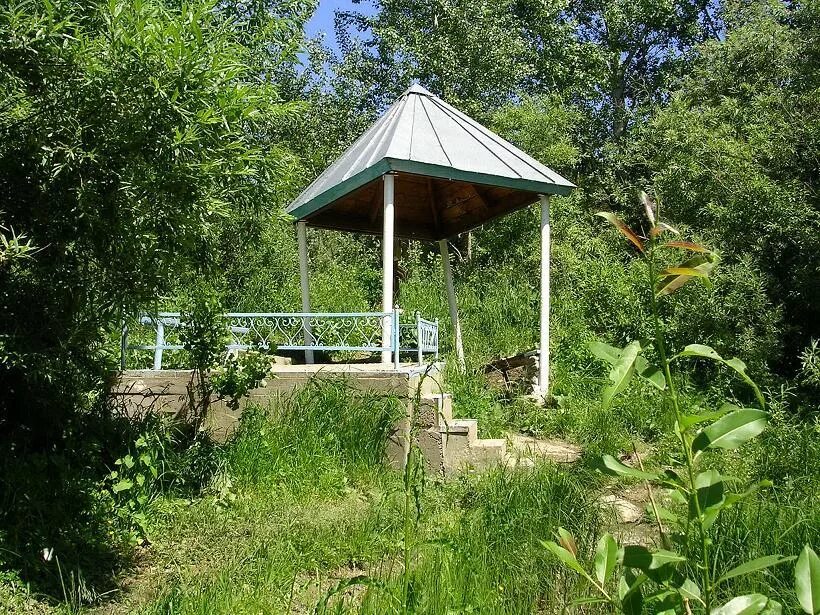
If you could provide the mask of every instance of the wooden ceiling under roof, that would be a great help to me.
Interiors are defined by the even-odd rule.
[[[502,187],[483,185],[406,173],[395,173],[395,236],[403,239],[440,240],[465,232],[493,219],[530,205],[538,200],[537,193]],[[379,178],[344,196],[305,219],[309,226],[371,234],[381,234],[383,221],[383,179]]]

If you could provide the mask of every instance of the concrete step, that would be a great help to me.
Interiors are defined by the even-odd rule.
[[[437,427],[425,429],[416,432],[415,439],[415,445],[419,447],[423,459],[425,472],[429,476],[443,477],[445,474],[445,460],[444,437]]]
[[[539,460],[544,459],[559,463],[572,463],[578,461],[582,454],[581,448],[572,443],[557,439],[541,439],[517,433],[511,432],[506,435],[510,444],[510,455],[514,455],[519,460],[524,459]]]
[[[417,393],[423,396],[441,394],[444,390],[444,383],[443,364],[435,365],[425,376],[420,375],[414,376],[411,382],[411,395]]]
[[[455,419],[440,427],[443,438],[444,464],[446,472],[456,471],[469,462],[471,443],[477,441],[477,419]]]
[[[522,456],[515,451],[507,451],[501,463],[509,468],[517,468],[522,469],[527,468],[531,468],[535,466],[535,460],[530,457],[526,457]]]
[[[453,419],[446,424],[441,426],[441,431],[449,436],[466,438],[468,444],[478,439],[478,421],[475,419]]]
[[[471,467],[475,470],[483,470],[504,462],[506,454],[507,444],[506,439],[478,439],[469,446]]]
[[[477,434],[477,419],[457,419],[450,422],[446,427],[442,427],[442,432],[446,435],[443,440],[444,462],[445,473],[452,473],[467,469],[482,470],[504,462],[507,457],[507,442],[506,438],[490,439],[478,439]]]
[[[452,422],[452,396],[447,393],[435,395],[431,394],[420,397],[414,416],[414,420],[417,426],[424,428],[439,427]]]

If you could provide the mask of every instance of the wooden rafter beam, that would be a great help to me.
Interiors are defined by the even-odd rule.
[[[437,233],[440,229],[438,215],[438,202],[432,178],[428,177],[427,182],[428,198],[434,227]]]
[[[470,190],[483,208],[486,210],[490,210],[491,208],[485,197],[481,193],[475,185],[471,184],[467,184]]]
[[[370,203],[370,223],[373,224],[378,218],[379,214],[382,210],[382,191],[379,182],[374,182],[374,188]]]

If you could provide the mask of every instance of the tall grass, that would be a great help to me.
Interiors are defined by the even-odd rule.
[[[419,612],[435,614],[476,612],[497,613],[528,613],[547,610],[559,612],[568,595],[575,592],[574,580],[564,575],[549,557],[539,540],[550,536],[559,525],[572,528],[580,538],[580,548],[587,556],[600,524],[598,509],[592,502],[585,475],[566,472],[548,464],[541,464],[530,471],[516,471],[500,468],[481,476],[464,477],[459,482],[428,493],[424,500],[426,510],[419,530],[421,541],[412,565],[408,604],[401,603],[397,581],[389,576],[378,578],[379,583],[367,590],[360,608],[365,613]]]
[[[339,479],[347,473],[366,471],[378,466],[383,460],[385,443],[394,423],[403,413],[399,400],[392,396],[353,392],[345,380],[315,380],[295,394],[283,397],[268,408],[252,408],[244,412],[239,432],[227,450],[227,464],[232,476],[243,484],[266,482],[286,482],[291,490],[303,484],[313,488],[321,488],[317,481]]]
[[[171,545],[187,545],[188,552],[169,545],[175,561],[189,562],[165,581],[154,599],[139,611],[146,614],[302,612],[325,606],[331,612],[398,613],[446,613],[459,612],[530,613],[536,610],[556,611],[579,590],[575,581],[556,566],[540,543],[562,525],[578,536],[581,553],[588,557],[601,522],[593,497],[596,480],[585,471],[567,471],[545,463],[525,471],[499,469],[443,483],[412,477],[415,501],[410,512],[403,507],[405,489],[398,474],[387,470],[382,462],[385,437],[400,409],[395,399],[352,392],[343,382],[331,381],[312,386],[267,408],[246,412],[236,438],[225,448],[224,471],[231,479],[235,497],[228,503],[213,496],[182,510],[176,504],[167,511],[168,540]],[[410,534],[403,520],[406,512],[414,517]]]
[[[356,393],[342,380],[321,380],[264,408],[250,408],[244,412],[237,435],[224,449],[222,477],[196,506],[182,509],[168,501],[155,515],[165,515],[166,539],[191,550],[173,553],[173,559],[197,563],[192,569],[181,568],[141,612],[162,614],[287,612],[291,608],[305,609],[317,601],[325,587],[328,571],[350,568],[377,559],[393,542],[399,515],[389,494],[397,488],[400,480],[383,465],[386,438],[401,410],[398,400],[390,396]]]

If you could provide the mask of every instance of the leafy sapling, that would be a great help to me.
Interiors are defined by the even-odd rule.
[[[738,480],[724,476],[715,469],[700,470],[701,455],[708,450],[737,448],[760,434],[768,425],[764,397],[739,358],[726,359],[709,346],[691,343],[675,354],[665,338],[665,325],[660,315],[659,303],[694,279],[707,283],[719,257],[704,245],[677,239],[678,231],[658,218],[656,205],[646,193],[640,195],[650,230],[641,236],[610,212],[598,214],[616,227],[634,247],[646,264],[648,301],[653,318],[654,338],[634,341],[619,349],[596,341],[590,347],[592,354],[610,364],[609,383],[602,393],[602,407],[609,407],[615,398],[626,390],[636,375],[663,393],[674,413],[674,433],[680,450],[673,467],[662,473],[633,468],[608,455],[602,459],[606,472],[641,480],[667,488],[680,513],[660,508],[652,499],[653,513],[658,520],[663,550],[634,545],[618,546],[614,538],[608,534],[601,538],[596,552],[594,575],[586,571],[578,560],[573,538],[563,529],[558,529],[558,542],[548,541],[543,544],[571,570],[586,579],[597,594],[580,602],[606,602],[624,613],[641,613],[645,607],[657,613],[704,611],[713,615],[780,613],[782,605],[758,593],[737,596],[717,606],[718,596],[725,596],[721,586],[732,579],[796,559],[773,554],[746,562],[718,576],[708,532],[722,511],[743,500],[759,488],[772,484],[766,481],[746,486],[742,491],[732,491]],[[733,370],[752,391],[758,407],[742,408],[728,402],[713,411],[689,415],[682,410],[673,372],[674,365],[688,358],[706,359]],[[798,565],[798,595],[806,613],[817,613],[820,589],[820,567],[808,546]],[[651,349],[661,365],[651,365],[644,355]]]
[[[201,426],[209,411],[213,390],[213,384],[209,376],[211,368],[218,363],[228,339],[228,333],[224,320],[222,308],[219,296],[215,289],[208,285],[201,284],[191,292],[181,318],[182,324],[180,336],[183,347],[188,353],[194,370],[194,379],[191,384],[190,396],[191,400],[191,418],[197,432]]]
[[[253,389],[266,384],[266,378],[271,377],[272,363],[271,357],[257,350],[224,352],[229,335],[218,293],[212,288],[202,285],[194,291],[182,315],[182,327],[180,336],[184,347],[188,352],[194,369],[194,379],[191,392],[191,418],[197,432],[203,424],[213,399],[224,399],[231,410],[238,411],[240,399],[251,393]]]

